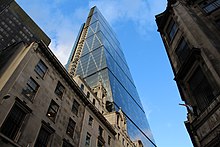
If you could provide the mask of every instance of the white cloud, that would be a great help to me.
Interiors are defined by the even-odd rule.
[[[49,2],[46,0],[42,0],[40,4],[38,0],[32,0],[30,5],[24,5],[28,11],[30,15],[34,20],[46,33],[51,38],[52,42],[50,47],[61,62],[62,64],[66,64],[69,55],[71,51],[72,47],[77,35],[81,24],[85,21],[91,7],[96,5],[110,24],[115,27],[120,24],[133,23],[137,32],[142,35],[148,35],[148,30],[156,30],[153,28],[154,22],[154,15],[163,11],[166,0],[152,0],[150,3],[145,0],[93,0],[89,1],[87,6],[79,7],[65,12],[63,7],[60,7],[60,5],[68,5],[74,3],[69,0],[54,0]],[[19,2],[20,0],[16,0]]]
[[[63,1],[59,0],[55,0],[51,2],[45,1],[47,0],[42,0],[40,4],[38,0],[33,0],[30,5],[25,5],[25,9],[31,17],[40,27],[51,39],[51,43],[49,47],[50,47],[53,52],[63,65],[65,65],[68,59],[73,45],[79,30],[82,22],[85,20],[89,9],[87,10],[83,8],[73,9],[70,13],[66,14],[64,11],[65,8],[61,8],[60,6]],[[64,0],[67,1],[69,0]]]
[[[154,24],[155,24],[155,20],[154,16],[159,13],[160,13],[165,9],[164,6],[167,2],[166,0],[156,0],[148,2],[149,1],[143,0],[104,0],[106,1],[100,0],[91,0],[89,4],[90,7],[96,5],[100,10],[109,23],[114,26],[121,22],[129,21],[135,24],[135,27],[140,34],[145,35],[150,30],[151,30],[155,29]]]
[[[143,0],[122,0],[118,1],[104,0],[106,1],[98,0],[92,0],[89,5],[91,6],[96,5],[100,10],[104,16],[110,24],[114,25],[121,22],[131,21],[136,24],[137,28],[141,28],[146,24],[147,20],[147,15],[149,14],[148,10],[149,12],[148,4]]]

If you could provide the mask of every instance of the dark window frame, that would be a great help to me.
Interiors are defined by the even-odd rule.
[[[104,131],[104,130],[100,125],[99,128],[98,132],[100,137],[103,137]]]
[[[66,134],[72,138],[73,138],[74,133],[75,131],[76,123],[73,119],[69,118],[69,120],[66,131]]]
[[[83,92],[85,86],[83,85],[85,84],[81,84],[80,87],[80,88]]]
[[[86,138],[85,141],[85,146],[88,147],[90,146],[91,140],[91,134],[87,132]]]
[[[215,20],[215,22],[219,29],[220,27],[220,18],[219,18]]]
[[[48,68],[45,63],[41,60],[39,60],[39,61],[35,67],[34,71],[42,78],[44,77],[48,69]]]
[[[40,132],[39,130],[38,136],[35,143],[34,147],[46,147],[48,144],[50,137],[51,133],[47,131],[44,127],[41,127]]]
[[[56,131],[44,121],[42,121],[42,125],[38,133],[38,135],[34,145],[34,147],[47,147],[50,142],[51,138],[51,135]]]
[[[86,97],[89,98],[90,98],[90,92],[88,90]]]
[[[74,99],[72,107],[72,111],[77,117],[78,115],[79,110],[80,104],[78,103],[79,102]]]
[[[178,27],[176,23],[172,17],[171,20],[170,20],[168,25],[166,29],[166,32],[170,42],[174,39],[176,34],[177,34],[178,30]]]
[[[22,89],[22,94],[27,98],[32,101],[34,98],[40,86],[32,77],[30,77],[27,82],[26,85],[26,87]]]
[[[186,59],[189,54],[190,50],[189,44],[187,42],[183,36],[178,43],[177,48],[176,46],[175,52],[177,56],[179,61],[181,62],[179,63],[183,63]]]
[[[116,114],[116,123],[119,128],[119,118],[120,118],[119,114]]]
[[[55,122],[57,114],[59,110],[59,105],[53,100],[52,99],[48,109],[46,116],[51,120],[54,122]]]
[[[62,98],[64,94],[65,90],[65,86],[64,88],[63,83],[62,85],[60,81],[58,81],[57,85],[54,92],[59,98]]]
[[[197,108],[201,111],[202,111],[208,107],[215,98],[214,91],[214,89],[210,83],[202,68],[203,67],[198,66],[193,72],[192,74],[187,81],[187,84],[188,90],[190,94],[194,99],[194,101],[196,104]]]
[[[202,8],[205,13],[208,14],[209,14],[215,11],[220,8],[220,0],[208,0],[204,1],[200,3],[199,4],[200,8]]]
[[[65,139],[63,139],[62,147],[74,147],[70,142]]]
[[[74,147],[68,140],[64,139],[63,140],[62,147]]]
[[[18,98],[14,99],[16,100],[14,104],[10,110],[0,129],[0,132],[12,140],[17,141],[17,136],[21,130],[26,120],[28,114],[32,112],[32,110],[28,107]],[[20,115],[19,116],[15,114],[18,114],[19,111]]]
[[[100,140],[98,139],[97,143],[97,147],[103,147],[104,145],[104,143]]]
[[[88,125],[90,126],[94,125],[93,124],[94,119],[93,118],[90,114],[89,116]]]
[[[108,134],[108,145],[111,145],[111,138]]]
[[[93,99],[93,102],[92,102],[94,106],[96,103],[96,101],[94,97]]]

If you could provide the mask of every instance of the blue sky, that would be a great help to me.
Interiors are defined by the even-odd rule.
[[[184,121],[186,120],[186,112],[185,108],[177,105],[182,102],[177,89],[171,67],[168,60],[162,41],[157,30],[154,15],[165,11],[167,0],[83,0],[28,0],[16,0],[17,2],[46,33],[52,40],[50,47],[63,65],[65,65],[69,56],[70,52],[79,30],[81,24],[85,21],[91,7],[96,5],[110,24],[115,32],[123,50],[142,102],[144,108],[155,140],[158,147],[192,147],[192,145],[184,125]]]

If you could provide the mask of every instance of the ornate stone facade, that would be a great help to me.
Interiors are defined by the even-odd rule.
[[[220,2],[217,0],[168,0],[168,4],[166,9],[163,13],[156,15],[156,20],[160,34],[166,49],[174,74],[175,78],[182,100],[183,100],[188,111],[187,119],[185,124],[194,146],[203,147],[216,147],[220,146],[220,71],[220,28],[219,24],[220,16]]]

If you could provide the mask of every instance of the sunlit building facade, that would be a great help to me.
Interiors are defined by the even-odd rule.
[[[93,7],[90,11],[86,22],[82,25],[66,67],[68,71],[72,77],[79,75],[82,77],[91,88],[95,87],[100,82],[102,82],[105,89],[106,89],[107,93],[105,106],[108,111],[111,112],[121,109],[125,115],[127,120],[127,125],[128,133],[132,140],[141,140],[145,146],[156,146],[143,108],[127,64],[123,53],[121,49],[120,44],[111,28],[108,23],[97,8],[98,7]]]

